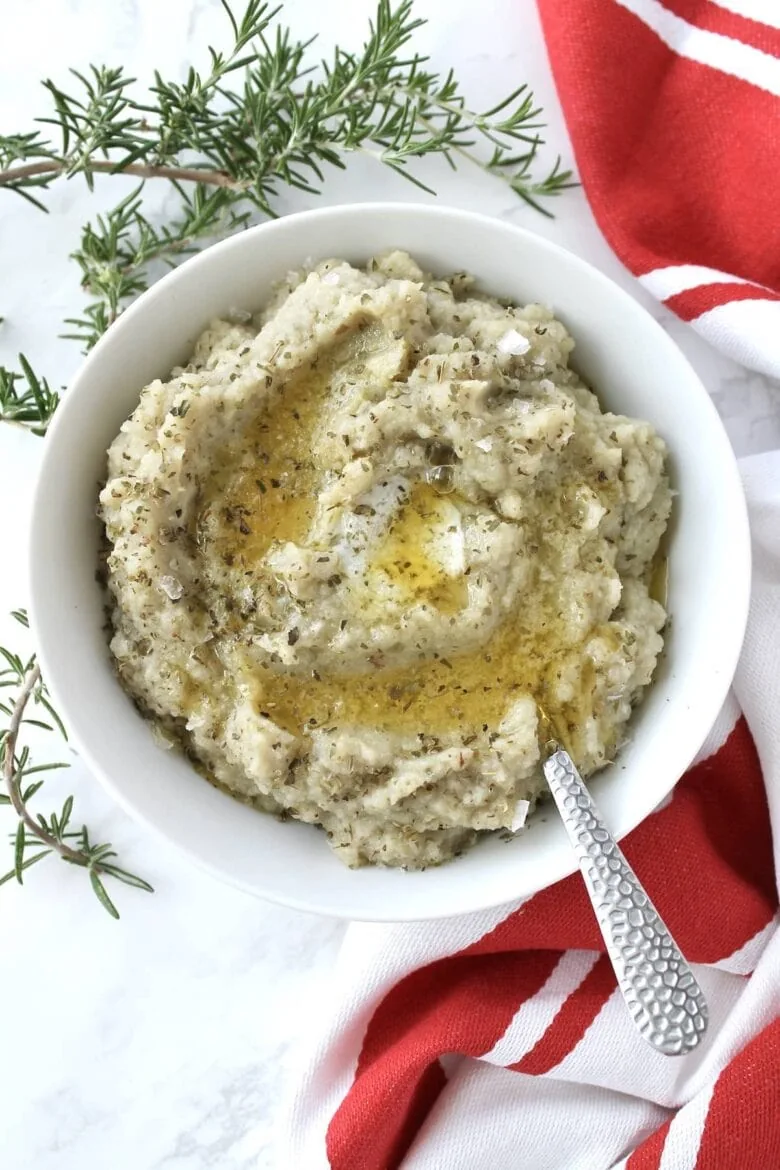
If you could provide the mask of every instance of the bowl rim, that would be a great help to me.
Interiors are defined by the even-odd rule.
[[[385,922],[437,920],[507,905],[527,895],[521,891],[498,902],[492,893],[435,913],[392,913],[380,907],[368,914],[364,907],[336,906],[320,900],[316,889],[305,899],[259,885],[204,857],[188,843],[177,838],[138,807],[125,787],[115,782],[109,770],[92,753],[88,735],[82,734],[79,707],[59,686],[56,640],[43,614],[50,603],[43,597],[46,555],[37,538],[40,517],[46,505],[48,468],[61,435],[68,432],[70,415],[95,360],[113,345],[119,333],[132,329],[136,317],[154,301],[164,299],[180,280],[193,280],[200,268],[207,269],[216,251],[238,250],[248,236],[288,231],[301,221],[320,221],[325,229],[330,220],[351,216],[411,215],[423,219],[449,220],[464,229],[479,225],[518,235],[578,270],[591,282],[616,291],[645,321],[645,326],[672,347],[701,391],[699,406],[715,419],[730,456],[717,472],[730,480],[727,490],[734,504],[731,552],[742,568],[730,598],[735,611],[719,647],[724,668],[717,685],[710,686],[708,702],[697,707],[696,734],[688,745],[682,765],[673,769],[677,777],[666,791],[671,792],[700,749],[727,696],[739,658],[748,617],[751,580],[751,548],[747,506],[734,454],[718,413],[704,385],[684,353],[636,297],[588,261],[538,233],[492,216],[445,205],[384,201],[360,201],[296,212],[259,224],[210,245],[163,276],[130,305],[85,358],[69,384],[48,431],[33,496],[28,557],[30,623],[43,675],[56,703],[63,712],[77,753],[113,799],[135,820],[208,873],[233,887],[293,909],[344,919]],[[658,804],[657,794],[643,800],[641,791],[632,796],[631,813],[614,831],[620,840],[645,820]],[[536,889],[542,890],[576,871],[577,861],[573,850]]]

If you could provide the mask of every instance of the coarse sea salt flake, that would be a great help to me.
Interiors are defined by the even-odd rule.
[[[502,353],[510,354],[515,356],[525,354],[530,348],[530,341],[515,329],[510,329],[501,337],[497,343],[497,349]]]
[[[163,731],[155,724],[151,724],[152,737],[157,746],[167,751],[172,750],[175,744],[168,734]]]
[[[490,439],[485,438],[476,441],[475,444],[476,447],[485,452],[490,452],[493,445]]]
[[[168,575],[162,575],[159,580],[159,587],[171,600],[176,601],[182,597],[184,592],[184,588],[181,582],[175,577]]]
[[[251,321],[252,317],[252,313],[245,309],[233,306],[227,309],[226,318],[233,324],[245,324]]]
[[[524,827],[528,814],[530,805],[528,800],[521,799],[517,801],[514,812],[513,818],[511,824],[511,830],[513,833],[518,831]]]
[[[328,271],[321,277],[322,283],[330,285],[335,285],[339,284],[340,280],[339,274],[334,271]]]

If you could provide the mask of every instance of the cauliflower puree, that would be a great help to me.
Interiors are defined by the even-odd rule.
[[[563,325],[540,304],[517,308],[477,291],[467,275],[434,280],[406,253],[392,252],[360,269],[335,259],[292,274],[258,318],[244,323],[214,321],[202,335],[188,364],[143,389],[138,406],[111,446],[100,507],[108,541],[107,572],[113,630],[111,647],[122,683],[165,738],[182,746],[211,780],[264,811],[320,825],[345,863],[421,867],[449,860],[487,831],[512,828],[516,810],[543,793],[538,710],[543,708],[586,777],[612,759],[657,664],[666,614],[650,587],[671,505],[664,443],[648,423],[607,412],[568,364],[573,342]]]

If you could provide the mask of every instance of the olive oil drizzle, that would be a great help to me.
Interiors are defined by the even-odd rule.
[[[533,605],[516,604],[510,614],[498,614],[493,632],[479,649],[460,654],[422,654],[402,666],[387,666],[367,643],[364,670],[348,673],[287,667],[262,661],[243,651],[257,710],[293,735],[350,724],[419,735],[455,732],[465,738],[498,734],[499,724],[514,700],[533,695],[544,714],[543,726],[554,729],[554,738],[575,753],[579,729],[594,711],[596,671],[581,638],[573,642],[563,619],[559,586],[533,578],[527,589]],[[334,402],[334,376],[359,376],[363,359],[382,339],[373,329],[343,342],[311,368],[297,375],[269,402],[235,448],[224,451],[205,491],[198,526],[198,539],[237,571],[258,571],[271,545],[281,541],[304,542],[315,515],[317,495],[325,470],[317,464],[316,439]],[[468,595],[467,577],[448,575],[430,554],[430,529],[442,515],[434,486],[419,482],[401,506],[370,566],[405,598],[406,605],[430,608],[454,628],[462,619]],[[578,483],[556,493],[550,505],[575,526],[582,517]],[[565,670],[579,680],[575,696],[565,701],[556,700],[556,682]],[[618,623],[605,623],[586,635],[605,637],[617,649],[622,635]],[[609,507],[613,485],[589,485]],[[550,516],[528,540],[537,545],[546,540]],[[653,580],[660,579],[666,563],[654,569]]]

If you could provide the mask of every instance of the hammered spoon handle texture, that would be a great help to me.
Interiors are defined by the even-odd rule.
[[[640,1034],[655,1049],[666,1056],[683,1055],[695,1048],[704,1036],[708,1021],[708,1007],[701,989],[660,916],[606,826],[569,754],[558,750],[545,762],[543,771],[580,864],[581,871],[627,1007]]]

